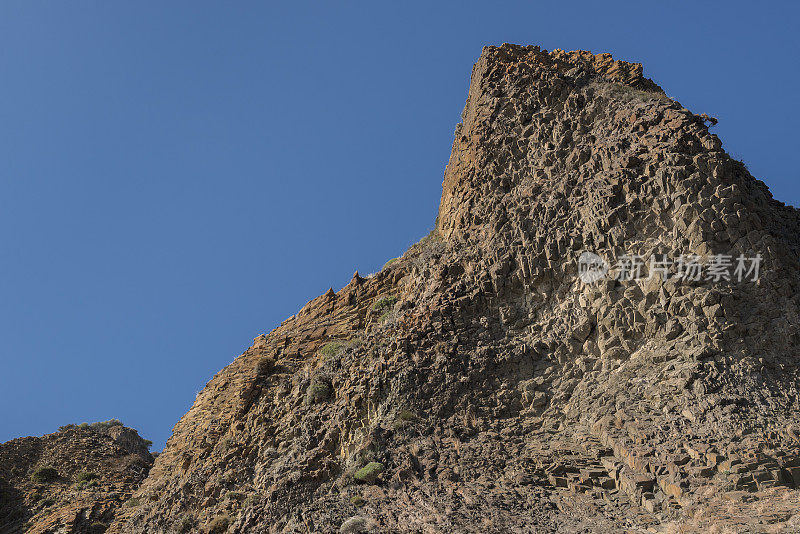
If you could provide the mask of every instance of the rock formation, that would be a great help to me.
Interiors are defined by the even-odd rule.
[[[136,495],[137,506],[124,506],[107,532],[631,532],[666,531],[772,532],[800,527],[800,444],[798,440],[798,267],[800,212],[773,199],[765,185],[724,152],[709,128],[710,117],[690,113],[644,76],[641,65],[614,60],[608,55],[505,45],[485,48],[473,70],[469,93],[447,168],[435,231],[376,274],[355,277],[342,289],[319,296],[254,344],[212,379],[180,422]],[[584,281],[579,260],[587,251],[610,268],[597,280]],[[693,264],[706,269],[696,279],[687,268]]]
[[[41,437],[19,438],[0,445],[0,533],[100,533],[106,530],[123,504],[135,504],[129,499],[147,475],[153,460],[148,450],[150,443],[141,438],[136,431],[113,421],[88,425],[67,425],[58,432]]]

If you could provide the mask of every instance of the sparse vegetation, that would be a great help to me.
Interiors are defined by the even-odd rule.
[[[392,295],[388,295],[377,300],[373,305],[372,310],[380,315],[378,320],[382,323],[385,322],[393,316],[393,309],[398,300],[396,296]]]
[[[320,381],[315,381],[310,384],[306,391],[305,404],[309,405],[327,400],[330,396],[331,392],[331,388],[327,383]]]
[[[363,466],[373,462],[378,462],[385,452],[384,448],[378,441],[373,441],[366,446],[359,449],[353,457],[356,466],[357,465]],[[354,471],[353,476],[354,478],[355,473]]]
[[[77,476],[77,481],[74,487],[79,490],[85,489],[97,486],[99,477],[96,473],[87,471],[81,471]]]
[[[221,515],[215,517],[208,525],[208,534],[223,534],[227,529],[230,523],[230,517],[226,515]]]
[[[113,419],[101,422],[96,422],[89,425],[92,429],[96,430],[100,430],[110,428],[116,426],[123,426],[121,422],[117,419]]]
[[[99,475],[93,472],[87,471],[82,471],[76,477],[77,481],[90,481],[99,478]]]
[[[341,342],[335,341],[327,343],[319,350],[319,354],[326,360],[333,359],[337,357],[342,353],[345,348],[345,344]]]
[[[260,357],[256,364],[255,368],[257,375],[262,377],[270,374],[273,370],[275,366],[276,362],[272,356],[268,355],[263,355],[265,356]]]
[[[421,270],[433,260],[442,254],[445,247],[440,235],[436,229],[430,232],[418,242],[412,246],[406,254],[410,256],[413,264],[416,268]]]
[[[417,417],[415,413],[409,410],[405,409],[404,409],[399,412],[398,417],[399,420],[407,421],[411,421],[415,419]]]
[[[360,347],[363,343],[363,339],[359,334],[353,337],[345,340],[334,340],[327,343],[317,352],[323,358],[323,362],[329,366],[337,364],[345,354],[347,351],[354,351]]]
[[[135,508],[141,505],[141,499],[137,497],[133,497],[129,499],[124,503],[124,506],[132,508]]]
[[[56,469],[52,467],[42,467],[35,470],[31,477],[31,480],[36,483],[49,483],[54,481],[58,479],[59,475]]]
[[[243,504],[244,507],[252,507],[256,505],[260,502],[260,498],[258,494],[256,493],[251,493],[244,499]]]
[[[78,482],[74,485],[75,489],[79,490],[83,490],[91,488],[98,486],[98,482],[95,480],[91,480],[93,481],[82,481]]]
[[[88,429],[103,433],[107,430],[114,427],[124,426],[120,420],[116,419],[110,419],[110,420],[92,423],[69,424],[65,425],[59,427],[59,431],[62,432],[79,429],[83,430]],[[144,445],[149,449],[154,443],[150,440],[142,439]]]
[[[347,343],[347,348],[350,349],[356,349],[362,346],[364,342],[363,337],[359,334],[349,339]]]
[[[393,258],[389,260],[383,265],[382,270],[385,269],[391,265],[399,259],[400,258]]]
[[[393,424],[393,428],[396,430],[403,428],[407,426],[417,419],[416,413],[406,409],[402,409],[398,413]]]
[[[366,500],[362,497],[358,495],[354,495],[356,496],[351,497],[350,502],[353,506],[360,507],[364,506],[366,504]]]
[[[372,306],[372,310],[377,313],[382,313],[392,308],[398,299],[395,295],[390,295],[381,298],[376,301]]]
[[[415,245],[419,247],[424,248],[432,243],[441,240],[437,230],[433,229],[425,236]],[[437,218],[438,221],[438,215]]]
[[[76,429],[90,429],[100,431],[117,426],[123,426],[122,422],[117,419],[110,419],[110,420],[92,423],[91,424],[86,422],[78,424],[68,424],[59,427],[59,431],[63,432],[66,431]]]
[[[354,473],[354,479],[358,482],[369,484],[374,483],[379,475],[385,470],[384,466],[379,462],[371,462]]]

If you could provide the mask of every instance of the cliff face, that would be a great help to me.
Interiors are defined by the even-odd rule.
[[[633,64],[598,55],[505,45],[485,48],[473,71],[469,94],[445,174],[436,230],[383,270],[316,299],[253,345],[211,380],[179,424],[137,494],[138,506],[125,507],[108,532],[618,532],[628,529],[775,529],[800,522],[798,423],[798,211],[773,200],[766,187],[724,152],[704,120],[671,100]],[[682,276],[694,255],[705,267],[701,277]],[[586,252],[600,270],[600,280],[586,279]],[[729,280],[723,276],[708,261],[730,261]]]
[[[69,425],[59,432],[41,437],[19,438],[0,445],[0,534],[23,532],[40,534],[53,533],[104,532],[119,510],[146,477],[153,459],[148,450],[148,442],[139,437],[137,432],[116,423],[79,426]]]

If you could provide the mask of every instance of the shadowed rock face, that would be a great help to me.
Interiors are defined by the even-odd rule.
[[[146,477],[153,460],[148,450],[148,442],[142,439],[135,430],[117,424],[107,427],[98,426],[81,428],[71,425],[60,432],[40,437],[19,438],[0,445],[0,533],[78,533],[103,532],[110,525],[119,509]]]
[[[108,532],[619,532],[628,529],[737,529],[754,532],[799,523],[797,417],[798,307],[798,211],[773,200],[766,187],[726,154],[701,118],[670,99],[634,65],[601,55],[505,45],[485,48],[473,70],[468,98],[445,174],[436,230],[380,272],[365,278],[356,275],[342,290],[321,295],[254,344],[211,380],[182,419],[137,494],[140,505],[122,508]],[[724,254],[762,258],[758,280],[689,280],[652,273],[648,261],[654,253],[671,258]],[[578,258],[588,250],[612,266],[609,276],[589,284],[580,280]],[[613,280],[627,254],[645,258],[639,279]]]

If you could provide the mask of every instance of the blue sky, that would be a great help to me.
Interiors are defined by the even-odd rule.
[[[52,432],[61,424],[118,418],[161,446],[204,384],[252,342],[323,291],[345,285],[354,271],[373,272],[429,231],[434,221],[453,132],[466,98],[470,70],[483,45],[507,42],[603,52],[645,64],[645,73],[685,106],[720,119],[716,131],[728,151],[738,157],[786,203],[799,205],[797,153],[798,4],[790,2],[316,2],[45,2],[25,0],[0,5],[0,244],[0,407],[0,440]]]

